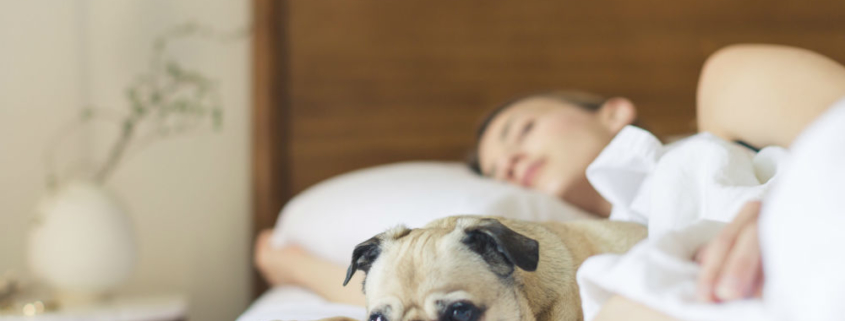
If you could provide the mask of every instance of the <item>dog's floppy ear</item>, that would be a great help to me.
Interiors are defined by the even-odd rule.
[[[479,254],[490,266],[493,272],[503,277],[509,276],[513,271],[515,266],[527,271],[536,271],[539,259],[539,246],[538,242],[514,231],[507,227],[497,220],[493,219],[482,219],[479,224],[465,228],[465,235],[462,240],[471,250]]]
[[[356,271],[361,270],[367,273],[372,264],[377,258],[381,251],[381,240],[378,235],[377,235],[357,245],[353,252],[351,263],[347,271],[346,277],[343,283],[345,287]]]
[[[403,225],[399,225],[375,236],[357,245],[353,251],[352,259],[347,271],[348,272],[342,286],[346,286],[356,271],[361,270],[367,273],[375,260],[378,258],[386,241],[389,243],[406,236],[412,231]]]

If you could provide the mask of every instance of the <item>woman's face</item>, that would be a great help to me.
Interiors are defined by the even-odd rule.
[[[522,100],[502,111],[492,120],[481,138],[479,145],[479,160],[482,171],[486,176],[520,185],[565,199],[567,194],[574,193],[572,189],[586,181],[585,172],[587,167],[622,128],[632,122],[635,116],[634,106],[627,99],[621,98],[609,99],[598,111],[589,111],[583,108],[554,98],[537,97]]]

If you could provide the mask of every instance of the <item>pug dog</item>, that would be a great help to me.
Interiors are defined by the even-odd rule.
[[[420,229],[410,229],[400,226],[379,234],[355,247],[344,283],[344,287],[358,270],[366,273],[363,288],[369,321],[493,321],[574,321],[583,319],[580,297],[576,280],[576,272],[581,263],[590,256],[603,253],[623,253],[647,236],[647,227],[634,223],[598,220],[538,223],[490,217],[456,216],[434,221]],[[331,318],[324,321],[351,320],[347,318]]]

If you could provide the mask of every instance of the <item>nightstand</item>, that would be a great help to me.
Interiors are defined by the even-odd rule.
[[[67,307],[33,316],[0,314],[0,320],[5,321],[10,320],[33,321],[183,321],[187,320],[187,301],[183,295],[158,295],[156,296],[118,296],[107,301],[94,304]],[[38,310],[39,306],[23,307],[21,313]]]

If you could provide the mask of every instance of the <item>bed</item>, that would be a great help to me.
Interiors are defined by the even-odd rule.
[[[483,114],[499,103],[515,96],[546,89],[577,88],[605,95],[621,95],[632,99],[638,106],[640,124],[662,138],[695,133],[695,90],[699,71],[707,56],[725,45],[746,42],[782,43],[811,49],[845,62],[845,3],[838,0],[772,3],[762,7],[756,2],[714,1],[665,2],[661,1],[444,1],[323,0],[309,1],[252,0],[255,34],[253,45],[254,96],[253,117],[253,232],[274,226],[281,208],[294,196],[326,178],[360,168],[412,160],[461,161],[474,143],[474,130]],[[280,307],[295,309],[324,303],[320,298],[298,289],[268,289],[256,273],[253,286],[257,302],[241,319],[258,320]],[[354,307],[336,306],[338,313],[361,313]],[[281,315],[282,319],[310,317]]]

